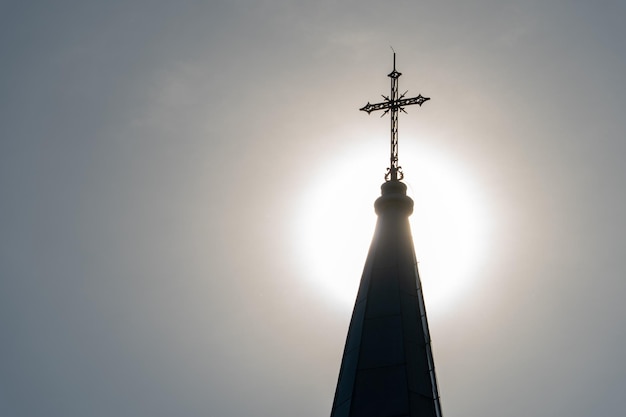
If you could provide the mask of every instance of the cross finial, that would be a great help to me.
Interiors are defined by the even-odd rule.
[[[387,75],[391,78],[391,92],[389,96],[383,96],[385,101],[373,104],[368,103],[359,110],[365,111],[369,114],[373,111],[384,110],[381,117],[388,113],[391,115],[391,147],[390,166],[387,170],[385,177],[385,181],[397,181],[403,178],[402,168],[398,165],[398,110],[405,112],[404,106],[416,104],[420,106],[431,98],[421,96],[421,94],[412,98],[403,98],[408,91],[398,96],[398,79],[402,74],[396,70],[396,54],[392,47],[393,55],[393,71]]]

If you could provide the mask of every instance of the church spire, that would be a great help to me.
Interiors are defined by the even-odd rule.
[[[403,95],[397,98],[397,79],[401,74],[396,71],[394,62],[394,71],[389,75],[392,79],[392,94],[385,102],[366,105],[362,110],[369,112],[381,109],[392,113],[392,141],[391,164],[381,188],[381,196],[375,201],[375,210],[378,217],[375,232],[364,268],[347,337],[332,408],[331,417],[442,417],[425,306],[408,218],[413,213],[414,201],[406,195],[406,185],[400,181],[402,173],[397,161],[397,112],[405,105],[422,103],[428,99],[421,96],[410,99],[403,99]]]
[[[393,71],[387,75],[391,78],[391,91],[389,96],[382,95],[385,101],[373,104],[368,103],[359,110],[366,111],[369,115],[372,111],[385,110],[381,116],[383,116],[390,112],[391,126],[391,146],[390,165],[384,178],[388,181],[395,181],[403,179],[403,174],[402,169],[398,163],[398,110],[406,113],[405,106],[417,104],[421,107],[424,102],[431,99],[420,95],[410,98],[404,98],[408,90],[400,95],[398,93],[398,79],[402,74],[396,70],[396,54],[394,51],[393,56]]]

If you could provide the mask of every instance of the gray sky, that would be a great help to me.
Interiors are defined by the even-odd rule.
[[[388,121],[357,110],[388,92],[392,45],[398,54],[401,90],[433,98],[400,118],[400,161],[416,205],[412,229],[424,282],[444,415],[449,416],[618,416],[626,413],[622,397],[626,389],[625,264],[626,90],[626,6],[620,1],[342,1],[62,1],[0,1],[0,415],[8,417],[149,416],[320,416],[329,415],[354,294],[375,220],[373,207],[388,159]]]

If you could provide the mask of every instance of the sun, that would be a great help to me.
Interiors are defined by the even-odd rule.
[[[376,221],[373,205],[380,192],[385,162],[378,149],[364,147],[356,151],[352,148],[349,154],[339,155],[314,177],[299,205],[294,229],[299,243],[297,257],[300,261],[304,277],[311,285],[339,308],[352,309],[369,246],[374,232]],[[438,152],[413,145],[403,147],[404,160],[400,161],[406,175],[404,180],[415,203],[414,212],[410,219],[416,255],[429,311],[447,309],[476,277],[476,269],[485,254],[487,221],[480,195],[467,173],[451,160]]]
[[[431,310],[444,310],[468,290],[468,286],[478,278],[478,268],[484,260],[487,251],[490,226],[485,199],[467,171],[463,171],[462,165],[441,153],[431,150],[414,147],[409,145],[407,151],[407,167],[411,167],[410,171],[411,175],[406,178],[408,193],[413,199],[415,203],[413,215],[409,218],[411,226],[415,250],[426,300]]]

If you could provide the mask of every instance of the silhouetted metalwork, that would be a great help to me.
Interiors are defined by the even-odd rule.
[[[393,58],[393,71],[388,75],[391,79],[391,92],[390,96],[382,96],[386,101],[373,104],[368,103],[359,110],[365,111],[369,114],[374,111],[380,110],[384,110],[382,117],[388,113],[391,113],[391,148],[390,165],[385,176],[385,180],[390,181],[395,181],[403,179],[402,169],[398,163],[398,110],[405,112],[404,106],[416,104],[420,106],[426,101],[430,100],[430,98],[424,97],[421,94],[415,97],[405,99],[404,97],[408,91],[398,97],[398,79],[402,74],[396,70],[396,55],[394,51]]]

